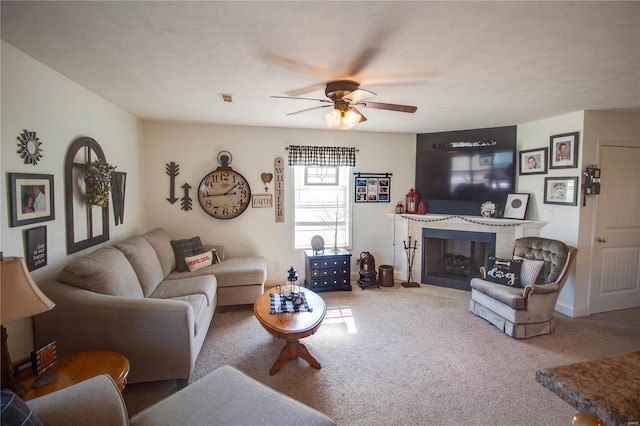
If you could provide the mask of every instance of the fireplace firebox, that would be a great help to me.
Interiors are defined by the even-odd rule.
[[[479,267],[484,265],[488,256],[495,256],[496,248],[496,233],[440,229],[422,228],[422,235],[423,246],[422,254],[421,283],[471,291],[470,282],[472,278],[479,277]]]

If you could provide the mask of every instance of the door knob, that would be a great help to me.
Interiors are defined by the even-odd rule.
[[[597,242],[602,243],[604,243],[608,240],[604,237],[597,237]]]

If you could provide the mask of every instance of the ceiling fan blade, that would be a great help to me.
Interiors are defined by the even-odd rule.
[[[297,96],[302,95],[313,92],[322,90],[325,88],[326,84],[325,82],[322,82],[314,84],[308,86],[293,90],[286,92],[288,95],[293,96]]]
[[[356,76],[360,74],[372,60],[375,57],[380,53],[380,47],[368,47],[359,54],[349,65],[345,73],[349,76]]]
[[[271,96],[271,98],[286,99],[305,100],[309,100],[322,102],[327,103],[332,103],[332,101],[325,99],[311,98],[301,97],[281,96]]]
[[[385,103],[371,102],[359,102],[357,105],[375,109],[379,109],[395,111],[409,113],[415,113],[418,107],[412,106],[402,105]]]
[[[350,101],[354,103],[360,102],[361,100],[366,99],[373,96],[376,96],[376,93],[363,89],[358,89],[344,96],[345,97],[342,98]]]
[[[374,58],[378,57],[382,49],[380,48],[385,45],[391,34],[390,28],[383,28],[375,25],[375,32],[367,36],[367,44],[353,59],[348,65],[345,71],[347,76],[352,77],[358,76],[364,69],[370,65]]]
[[[367,121],[367,119],[359,110],[352,106],[349,108],[351,109],[357,113],[361,116],[361,118],[359,122],[360,123]]]
[[[294,115],[310,111],[312,110],[324,108],[334,106],[332,105],[320,105],[322,106],[318,106],[301,110],[295,112],[289,113],[286,115],[289,116]]]

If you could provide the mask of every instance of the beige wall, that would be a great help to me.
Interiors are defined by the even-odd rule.
[[[363,251],[370,251],[378,264],[393,262],[392,227],[385,213],[390,213],[413,184],[415,171],[415,135],[329,130],[308,130],[155,122],[144,122],[144,147],[146,168],[145,189],[146,221],[149,229],[160,226],[165,227],[174,239],[198,235],[206,242],[224,244],[227,255],[261,255],[267,259],[269,285],[285,282],[287,269],[292,266],[298,270],[300,277],[304,276],[304,253],[292,249],[292,190],[291,167],[285,165],[285,222],[276,224],[273,208],[249,208],[239,217],[229,220],[215,219],[205,213],[198,203],[196,190],[203,176],[218,167],[217,154],[223,150],[229,151],[233,158],[231,167],[246,178],[254,194],[264,193],[261,172],[273,172],[275,157],[282,157],[286,162],[288,145],[321,145],[357,147],[355,172],[378,173],[391,173],[391,203],[352,203],[353,225],[353,241],[352,250],[354,259]],[[191,186],[190,194],[194,201],[192,211],[181,211],[179,201],[172,205],[165,199],[169,197],[169,178],[165,171],[166,164],[173,161],[179,164],[180,172],[176,180],[176,196],[182,198],[184,182]],[[352,261],[352,271],[357,272],[355,261]],[[280,265],[279,269],[274,268],[277,261]],[[273,184],[269,193],[273,194]]]
[[[570,276],[562,291],[555,309],[571,317],[589,316],[589,296],[592,286],[597,285],[590,273],[590,268],[595,238],[592,233],[595,225],[594,197],[588,197],[586,206],[582,206],[582,194],[579,195],[577,206],[568,206],[548,205],[543,203],[544,177],[577,176],[581,185],[582,172],[588,164],[597,164],[601,144],[607,142],[619,142],[640,146],[640,115],[631,113],[586,111],[573,113],[524,124],[518,126],[518,150],[548,147],[550,135],[580,131],[578,168],[568,169],[552,169],[545,175],[517,176],[517,192],[532,193],[527,215],[527,219],[547,221],[547,225],[541,229],[541,236],[558,239],[575,246],[579,249],[574,272]]]
[[[580,209],[581,198],[578,199],[578,206],[568,206],[544,204],[544,178],[549,177],[580,177],[582,166],[581,159],[578,157],[578,167],[570,169],[548,169],[548,173],[543,175],[516,175],[516,186],[518,192],[531,194],[527,212],[527,219],[538,220],[548,222],[540,231],[540,236],[560,240],[577,247]],[[549,147],[551,135],[580,131],[579,156],[582,156],[584,116],[583,112],[573,113],[519,125],[517,131],[517,143],[518,151],[539,148]],[[571,273],[560,295],[556,306],[557,310],[572,317],[578,316],[574,305],[575,279],[575,273]]]
[[[2,89],[1,110],[1,135],[2,139],[0,185],[0,248],[6,256],[24,257],[23,233],[26,229],[43,225],[47,227],[48,265],[32,272],[33,278],[38,281],[57,276],[60,270],[69,260],[66,250],[64,171],[64,162],[67,149],[71,142],[82,135],[92,137],[102,146],[108,162],[117,166],[117,170],[128,173],[127,183],[124,224],[115,227],[112,211],[110,211],[111,244],[139,231],[144,224],[141,184],[143,169],[141,150],[141,124],[135,117],[82,87],[2,41],[1,50],[1,85]],[[6,173],[25,173],[50,174],[54,175],[55,201],[55,220],[17,227],[9,227]],[[10,335],[9,341],[11,353],[14,358],[25,356],[33,349],[31,320],[21,320],[10,324],[7,328]],[[42,142],[42,158],[37,165],[25,164],[17,153],[17,138],[24,129],[35,131]],[[84,251],[73,255],[78,256],[88,253]]]

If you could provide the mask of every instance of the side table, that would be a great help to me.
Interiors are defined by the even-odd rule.
[[[16,380],[16,387],[25,387],[27,393],[21,398],[26,401],[60,390],[101,374],[108,374],[115,382],[120,390],[124,390],[130,368],[130,364],[127,358],[119,353],[108,351],[88,351],[64,355],[60,357],[54,365],[41,374],[57,373],[57,379],[51,383],[35,389],[33,385],[39,376],[34,376],[30,373],[24,374]]]

